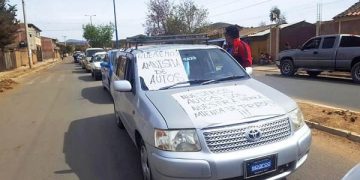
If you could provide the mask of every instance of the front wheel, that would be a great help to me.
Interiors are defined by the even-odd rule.
[[[143,175],[143,179],[146,180],[152,180],[151,171],[148,158],[148,153],[144,142],[142,141],[144,140],[141,140],[140,145],[140,152],[141,160],[141,164]]]
[[[360,85],[360,62],[359,62],[355,64],[352,68],[351,72],[353,81],[356,83],[359,83]]]
[[[282,62],[281,60],[280,68],[281,74],[285,76],[293,76],[295,74],[296,70],[292,61],[290,60],[283,60]]]

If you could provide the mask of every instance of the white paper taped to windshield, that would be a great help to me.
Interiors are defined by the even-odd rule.
[[[145,84],[149,90],[157,90],[163,87],[175,84],[181,82],[188,81],[188,77],[181,59],[180,53],[175,50],[168,50],[164,51],[156,51],[137,54],[137,67],[139,71],[139,75],[143,80]]]
[[[192,120],[206,121],[214,123],[224,122],[224,120],[229,121],[236,121],[243,119],[259,116],[277,115],[281,115],[285,113],[284,110],[270,99],[250,88],[246,86],[241,85],[239,86],[222,87],[216,88],[190,91],[179,93],[172,95],[185,111]]]

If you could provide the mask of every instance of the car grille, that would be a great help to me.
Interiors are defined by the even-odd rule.
[[[281,118],[281,119],[262,121],[254,123],[240,125],[236,126],[211,129],[207,129],[203,131],[206,143],[211,152],[215,153],[219,153],[237,151],[260,146],[280,141],[285,139],[291,135],[291,130],[290,123],[288,118]],[[246,131],[250,128],[254,127],[258,128],[262,133],[261,137],[256,141],[251,141],[246,138]]]

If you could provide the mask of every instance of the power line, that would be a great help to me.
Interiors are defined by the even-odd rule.
[[[222,13],[216,14],[210,17],[215,17],[227,14],[233,13],[237,11],[253,7],[263,4],[267,3],[273,0],[266,0],[253,4],[237,9],[230,11]]]

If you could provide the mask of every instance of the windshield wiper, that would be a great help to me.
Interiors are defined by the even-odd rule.
[[[176,83],[171,85],[160,88],[159,90],[164,90],[169,89],[175,87],[179,85],[188,84],[188,83],[191,84],[200,84],[209,80],[188,80],[190,81],[185,81]]]
[[[201,85],[204,85],[218,82],[231,80],[240,79],[244,78],[246,76],[229,76],[225,77],[218,79],[206,81],[201,83]]]

